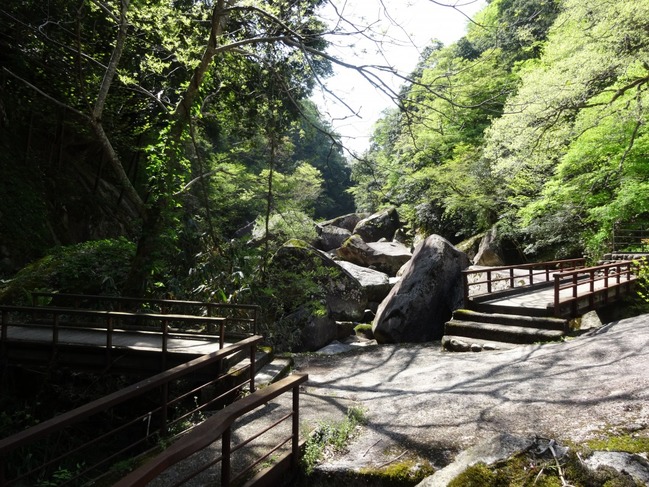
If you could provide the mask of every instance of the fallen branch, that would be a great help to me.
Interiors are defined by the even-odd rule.
[[[402,457],[407,453],[407,450],[405,451],[395,458],[389,461],[384,463],[377,467],[377,469],[380,469],[398,460]]]

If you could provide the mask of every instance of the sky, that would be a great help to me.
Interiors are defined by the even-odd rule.
[[[369,28],[364,32],[380,42],[380,50],[376,42],[364,40],[362,35],[345,36],[337,35],[330,37],[329,53],[354,65],[364,64],[391,65],[406,77],[415,68],[423,49],[435,38],[447,45],[461,38],[465,33],[469,18],[486,5],[486,0],[331,0],[343,18],[353,20],[355,25]],[[336,67],[333,76],[324,80],[326,90],[319,89],[313,97],[325,119],[329,120],[347,148],[359,154],[363,153],[369,146],[369,140],[373,126],[385,109],[394,106],[388,96],[375,88],[358,73],[347,68]],[[322,18],[331,24],[339,17],[329,3],[321,13]],[[384,74],[383,78],[394,90],[399,88],[401,80]],[[338,24],[340,29],[351,30],[350,25]]]

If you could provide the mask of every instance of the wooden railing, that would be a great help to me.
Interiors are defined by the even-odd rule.
[[[585,259],[579,258],[538,263],[524,264],[509,266],[492,267],[466,270],[462,271],[464,283],[464,296],[465,306],[468,306],[470,297],[485,296],[497,292],[504,292],[518,288],[546,284],[550,286],[552,282],[552,276],[557,272],[582,268],[585,264]]]
[[[627,293],[631,290],[642,262],[632,261],[623,261],[614,263],[562,272],[554,275],[554,315],[558,317],[575,317],[619,299],[622,295]]]
[[[263,337],[253,336],[226,348],[190,361],[51,419],[0,441],[0,487],[47,484],[60,486],[84,484],[109,470],[110,466],[122,461],[127,462],[146,451],[158,448],[161,441],[191,425],[192,421],[240,390],[241,384],[214,392],[218,385],[227,383],[230,373],[217,373],[209,380],[199,384],[197,377],[207,370],[217,370],[220,363],[236,352],[248,351],[250,358],[247,374],[250,392],[255,392],[255,352]]]
[[[273,468],[281,471],[274,474],[277,480],[273,482],[265,481],[265,485],[277,485],[281,483],[281,472],[296,468],[299,455],[299,386],[308,380],[308,375],[292,375],[228,406],[209,418],[152,460],[138,468],[116,483],[114,487],[132,487],[143,486],[177,463],[217,441],[221,440],[221,454],[201,465],[194,465],[190,473],[172,485],[181,485],[201,474],[208,468],[221,464],[219,481],[210,480],[210,485],[218,485],[226,487],[245,479],[253,473],[255,468],[290,442],[290,451],[274,464]],[[271,400],[292,390],[292,407],[290,412],[254,434],[241,439],[237,445],[232,445],[232,428],[235,421],[244,415],[266,404]],[[232,454],[289,419],[291,420],[291,434],[283,438],[266,452],[233,475]]]
[[[106,365],[110,365],[113,352],[117,349],[116,338],[126,333],[141,333],[144,338],[160,337],[161,365],[165,369],[170,340],[174,337],[219,342],[219,348],[224,348],[225,334],[225,318],[202,316],[93,310],[89,309],[42,307],[29,307],[0,305],[1,320],[0,325],[0,356],[4,356],[9,339],[9,329],[47,330],[47,335],[50,340],[51,352],[54,357],[62,343],[60,336],[66,330],[89,333],[95,336],[101,336],[102,345],[105,349]],[[74,345],[83,346],[83,342]]]
[[[620,226],[615,228],[613,238],[613,252],[646,252],[649,248],[649,225],[645,223],[643,224],[637,224],[634,226]]]
[[[158,313],[165,314],[169,313],[221,317],[226,319],[225,324],[232,332],[236,327],[238,332],[249,336],[258,334],[259,306],[253,305],[218,303],[187,300],[157,299],[77,294],[42,292],[31,292],[33,306],[50,305],[58,307],[67,307],[145,313]]]

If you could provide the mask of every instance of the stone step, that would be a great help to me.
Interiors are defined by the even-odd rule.
[[[491,323],[484,323],[469,321],[462,321],[453,319],[445,324],[445,335],[450,335],[495,341],[519,344],[530,344],[539,342],[554,341],[560,340],[565,334],[562,330],[549,330],[524,326],[506,325]]]
[[[246,357],[239,355],[236,362],[229,366],[228,373],[233,376],[239,376],[243,374],[248,374],[247,369],[250,363],[250,359],[246,351]],[[255,354],[255,359],[256,371],[255,378],[258,373],[263,367],[271,362],[273,357],[271,352],[263,350],[257,350]]]
[[[257,373],[255,377],[255,383],[257,388],[264,387],[273,383],[288,375],[293,365],[293,360],[290,358],[276,357],[270,362],[262,367]]]
[[[496,313],[487,313],[464,309],[454,310],[453,319],[459,321],[468,321],[480,323],[486,323],[543,329],[550,330],[558,330],[567,333],[569,329],[568,320],[553,317],[541,316],[529,316],[512,314]]]
[[[444,335],[442,339],[442,345],[444,349],[453,352],[470,352],[508,350],[521,345],[519,344],[481,339],[477,339],[463,336],[449,335]]]
[[[481,313],[511,315],[520,316],[520,314],[523,309],[519,306],[515,305],[511,306],[500,304],[496,304],[488,302],[481,302],[471,301],[470,306],[472,311],[475,311]],[[533,308],[525,308],[524,311],[526,316],[535,317],[553,317],[553,303],[548,302],[545,307]]]

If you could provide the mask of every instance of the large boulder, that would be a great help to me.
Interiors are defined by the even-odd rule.
[[[492,266],[514,265],[526,262],[525,256],[522,252],[518,243],[509,236],[501,232],[497,225],[483,234],[476,255],[472,258],[474,265],[488,266]]]
[[[278,293],[284,298],[295,296],[288,305],[292,306],[293,310],[304,304],[300,299],[307,297],[314,301],[323,301],[326,306],[326,312],[332,319],[342,321],[357,321],[361,319],[367,304],[367,299],[359,282],[348,272],[326,254],[299,240],[291,240],[284,244],[273,257],[271,265],[274,274],[278,276],[274,284]]]
[[[364,267],[345,261],[339,261],[338,264],[350,273],[360,284],[369,302],[381,302],[389,293],[393,285],[390,282],[389,276],[382,272]]]
[[[493,227],[483,235],[476,254],[473,258],[473,262],[475,265],[486,266],[504,266],[504,259],[499,241],[498,242],[496,227]]]
[[[285,329],[293,330],[295,343],[292,342],[291,351],[296,352],[302,352],[315,351],[327,345],[338,338],[338,327],[334,319],[330,315],[315,316],[308,307],[304,306],[299,308],[281,321]]]
[[[402,244],[395,242],[372,242],[366,243],[359,235],[352,235],[336,252],[339,258],[357,265],[364,267],[371,267],[387,274],[390,276],[395,276],[401,266],[406,263],[410,259],[412,255],[409,249]]]
[[[437,235],[432,235],[417,247],[399,282],[394,286],[390,293],[380,305],[373,323],[373,333],[379,343],[420,342],[442,339],[445,322],[450,319],[453,311],[463,305],[463,283],[461,271],[469,266],[468,256],[453,247],[448,241]]]
[[[361,220],[357,223],[352,233],[358,235],[366,242],[376,242],[382,239],[389,241],[393,240],[395,233],[400,226],[399,217],[396,208],[389,208]]]
[[[340,216],[333,219],[329,220],[319,223],[319,226],[325,228],[323,227],[331,226],[338,227],[347,230],[351,234],[358,223],[363,219],[368,217],[370,215],[367,213],[352,213],[346,215]]]
[[[318,234],[315,244],[317,248],[326,252],[341,247],[346,240],[351,236],[351,232],[347,229],[332,225],[325,225],[323,226],[319,225],[315,228]]]

